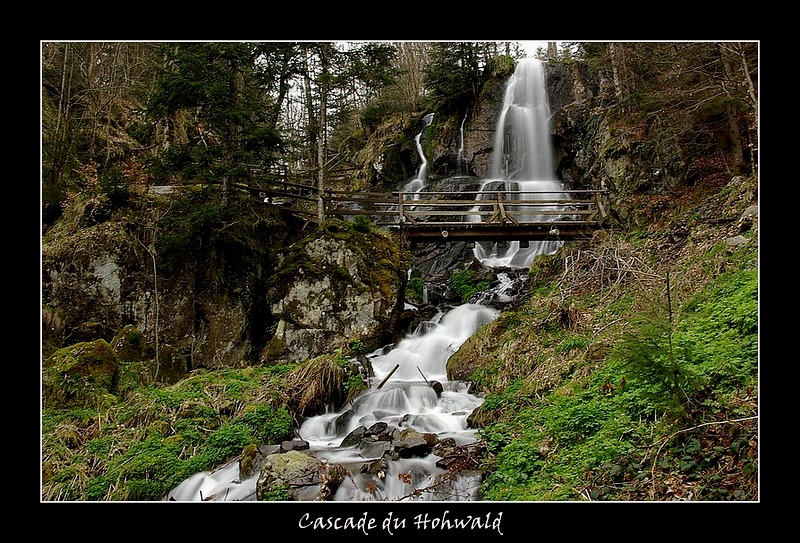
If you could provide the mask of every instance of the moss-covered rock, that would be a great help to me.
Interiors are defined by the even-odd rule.
[[[319,475],[322,465],[321,461],[304,452],[293,450],[283,453],[276,453],[267,456],[258,479],[256,487],[256,496],[259,501],[275,501],[276,496],[286,499],[299,501],[298,490],[319,483]]]
[[[373,349],[391,341],[401,311],[407,271],[410,266],[410,255],[385,231],[356,228],[343,221],[332,221],[303,240],[287,248],[280,258],[279,273],[271,280],[268,297],[270,310],[277,323],[260,358],[266,362],[287,361],[309,359],[337,349],[347,349],[351,341],[359,341],[368,349]]]
[[[116,392],[119,364],[115,353],[107,341],[100,339],[90,342],[83,342],[58,350],[45,360],[43,366],[43,399],[45,407],[54,409],[81,406],[89,406],[106,405],[109,400],[107,396]]]

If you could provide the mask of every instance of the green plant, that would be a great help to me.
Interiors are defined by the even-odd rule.
[[[291,438],[293,433],[293,420],[291,414],[285,407],[275,408],[270,405],[258,405],[248,409],[243,415],[242,420],[249,428],[251,434],[255,440],[261,443],[276,443]]]
[[[450,286],[452,290],[458,294],[462,302],[465,303],[475,294],[488,288],[491,283],[489,280],[475,280],[475,272],[468,268],[453,274],[450,279]]]
[[[353,220],[352,225],[353,229],[358,232],[365,233],[370,232],[373,228],[372,223],[368,216],[363,215],[357,215]]]
[[[413,276],[407,281],[406,289],[407,299],[420,303],[423,301],[424,283],[424,279],[419,276]]]
[[[558,347],[557,349],[559,352],[566,353],[576,349],[586,349],[589,344],[589,340],[584,337],[575,336],[571,336],[564,339]]]
[[[349,341],[349,348],[350,352],[354,355],[359,355],[364,354],[368,351],[365,345],[361,340],[357,339],[353,339]]]
[[[100,176],[99,181],[100,188],[104,194],[108,197],[109,201],[113,207],[120,207],[124,205],[129,201],[131,194],[128,181],[119,166],[111,166],[103,171]]]
[[[666,276],[666,297],[664,304],[652,303],[633,320],[635,326],[623,335],[621,339],[612,349],[610,357],[620,362],[631,380],[641,382],[655,387],[671,398],[671,406],[677,415],[682,414],[697,380],[696,371],[686,362],[688,345],[675,341],[678,316],[673,303],[669,271]]]
[[[274,487],[260,495],[259,498],[262,501],[291,501],[292,497],[290,492],[287,486],[283,485],[282,486]]]
[[[252,433],[251,426],[242,421],[229,421],[224,423],[216,430],[209,435],[206,441],[206,445],[212,452],[216,462],[220,462],[239,453],[244,447],[256,441]]]
[[[367,385],[360,375],[350,375],[344,383],[343,387],[347,398],[353,398],[361,392],[367,390]]]

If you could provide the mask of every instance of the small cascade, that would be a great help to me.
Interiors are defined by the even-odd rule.
[[[466,177],[469,175],[467,162],[465,157],[464,142],[464,127],[468,114],[469,110],[467,110],[460,126],[460,146],[458,151],[457,162],[457,176],[462,177]]]
[[[337,489],[331,501],[476,501],[481,481],[480,474],[474,471],[452,472],[439,465],[443,452],[397,453],[405,432],[412,432],[419,441],[423,435],[434,436],[440,451],[474,443],[477,430],[468,427],[467,418],[484,400],[469,392],[467,383],[447,380],[446,362],[479,327],[496,319],[500,311],[478,304],[463,304],[420,324],[416,330],[394,346],[367,355],[373,370],[368,389],[343,408],[307,418],[298,429],[299,438],[308,443],[307,453],[330,465],[339,464],[349,472]],[[233,461],[219,469],[195,474],[170,492],[167,499],[171,501],[251,501],[256,499],[258,472],[243,481],[238,478],[239,462]],[[381,438],[371,439],[354,437],[375,429],[380,428]],[[313,500],[315,495],[312,488],[306,499]]]
[[[369,356],[374,373],[368,390],[340,411],[309,418],[300,427],[299,436],[309,443],[312,453],[330,463],[339,463],[343,465],[366,464],[382,461],[390,448],[389,443],[361,440],[357,445],[341,446],[343,442],[350,443],[348,436],[361,429],[385,426],[384,435],[397,436],[404,430],[425,434],[435,434],[439,444],[449,438],[454,445],[463,445],[475,441],[475,430],[468,428],[466,420],[470,413],[482,403],[483,399],[468,392],[466,383],[447,380],[446,361],[481,326],[495,319],[499,311],[477,304],[464,304],[421,324],[415,332],[409,335],[388,351],[379,350]],[[442,457],[434,453],[419,455],[393,457],[381,474],[361,469],[339,486],[334,501],[372,500],[453,499],[459,492],[453,476],[446,486],[437,480],[449,472],[436,464]],[[472,500],[480,481],[475,485],[464,485],[470,489],[468,494],[457,496],[459,500]],[[436,490],[445,493],[437,498]]]
[[[427,187],[427,161],[422,146],[422,140],[428,127],[432,121],[434,114],[430,113],[423,116],[423,128],[421,132],[416,135],[415,140],[417,150],[421,160],[421,164],[414,179],[410,180],[403,188],[403,192],[411,192],[416,193],[413,199],[418,200],[422,191]]]

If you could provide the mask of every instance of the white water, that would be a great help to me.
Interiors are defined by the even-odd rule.
[[[422,191],[427,187],[427,169],[428,163],[423,150],[421,140],[425,132],[432,121],[434,114],[430,113],[423,116],[423,130],[415,136],[415,142],[418,153],[421,160],[421,164],[416,174],[415,178],[406,183],[402,192],[415,192],[414,199],[418,200]]]
[[[460,130],[460,146],[458,151],[457,160],[457,175],[462,176],[468,176],[468,171],[467,162],[465,157],[464,140],[464,125],[466,121],[468,114],[469,110],[467,110],[461,123]]]
[[[385,442],[367,443],[346,447],[340,446],[345,437],[360,426],[368,428],[378,422],[385,422],[390,428],[410,428],[422,433],[435,433],[440,440],[450,437],[459,445],[474,442],[476,430],[467,428],[466,418],[484,399],[468,392],[466,383],[446,380],[446,361],[481,326],[494,320],[499,311],[477,304],[465,304],[434,317],[385,353],[379,351],[369,355],[374,373],[368,390],[339,411],[332,411],[305,419],[299,430],[300,437],[309,443],[309,452],[321,460],[351,466],[379,460],[388,446]],[[389,463],[385,474],[379,476],[354,470],[338,489],[333,501],[423,500],[458,501],[473,499],[480,484],[480,477],[470,471],[456,477],[445,486],[436,483],[449,472],[435,465],[441,457],[431,454],[423,458],[402,458]],[[255,501],[258,473],[243,482],[238,479],[238,461],[233,461],[217,470],[198,473],[187,479],[169,493],[168,499],[176,501]],[[351,408],[353,412],[346,425],[337,424],[337,419]],[[443,390],[438,397],[431,385],[432,380],[441,383]],[[411,496],[418,489],[419,496]],[[378,386],[392,373],[382,386]]]
[[[502,110],[497,125],[489,178],[482,182],[480,191],[520,191],[519,199],[564,199],[563,184],[556,180],[549,126],[551,116],[545,81],[544,67],[540,61],[531,59],[522,59],[507,83]],[[475,244],[474,255],[482,264],[492,267],[528,268],[536,256],[554,253],[563,243],[558,241],[530,242],[528,247],[523,247],[517,240],[504,244],[483,242]],[[525,194],[525,191],[554,191],[548,194]],[[529,215],[526,220],[537,220],[535,216]]]
[[[385,448],[379,445],[371,447],[364,444],[343,448],[339,446],[347,435],[361,426],[368,428],[378,422],[385,422],[390,428],[414,429],[422,433],[435,433],[440,440],[450,437],[459,445],[474,442],[476,430],[467,428],[466,420],[470,413],[482,403],[483,399],[468,392],[466,383],[446,380],[446,361],[481,326],[495,319],[499,311],[477,304],[464,304],[423,324],[389,351],[370,355],[374,376],[367,391],[339,412],[331,412],[307,419],[299,430],[300,437],[308,442],[314,455],[331,463],[348,463],[380,460]],[[394,500],[409,499],[415,489],[434,489],[437,478],[447,471],[434,465],[441,457],[431,454],[423,458],[408,458],[391,461],[383,478],[367,473],[355,474],[353,478],[346,478],[334,497],[334,501]],[[445,497],[437,496],[436,492],[423,492],[416,499],[453,499],[453,493],[464,492],[458,499],[470,499],[479,485],[464,483],[475,476],[468,474],[459,482],[466,487],[456,491],[451,484]],[[354,412],[344,428],[337,429],[336,419],[350,408]],[[444,391],[438,396],[430,384],[433,380],[441,383]],[[378,388],[387,377],[384,385]]]

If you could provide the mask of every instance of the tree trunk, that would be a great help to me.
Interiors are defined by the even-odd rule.
[[[609,55],[611,63],[616,99],[621,102],[628,97],[629,93],[628,73],[625,57],[624,44],[612,43],[608,44]]]
[[[557,45],[556,42],[547,42],[547,59],[552,60],[556,60],[558,57],[557,49]]]
[[[730,152],[732,164],[732,174],[736,175],[746,173],[743,146],[736,114],[731,105],[726,106],[726,115],[728,123],[728,137],[730,144]]]
[[[321,67],[320,90],[319,119],[318,126],[320,126],[317,143],[318,192],[318,218],[320,225],[324,222],[325,217],[324,208],[324,187],[325,153],[325,140],[326,114],[328,94],[328,60],[325,48],[323,47],[320,52]]]

